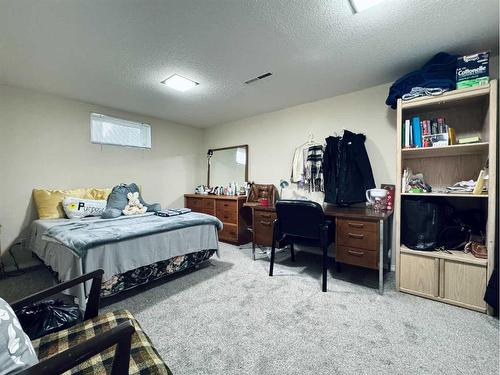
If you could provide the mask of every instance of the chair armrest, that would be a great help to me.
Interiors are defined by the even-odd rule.
[[[93,318],[97,316],[99,307],[101,287],[103,272],[102,268],[89,273],[88,273],[66,282],[64,282],[36,293],[14,302],[11,306],[15,312],[16,311],[24,307],[40,301],[86,281],[92,279],[92,284],[88,299],[84,316],[85,320]]]
[[[116,344],[116,346],[111,375],[124,375],[129,373],[129,368],[131,344],[131,336],[136,331],[130,320],[126,321],[108,331],[91,338],[36,364],[26,369],[19,373],[21,375],[49,375],[60,374],[74,367]]]

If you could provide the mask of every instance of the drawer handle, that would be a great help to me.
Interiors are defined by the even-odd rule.
[[[348,233],[349,236],[353,238],[359,239],[363,239],[364,237],[364,235],[362,234],[358,234]]]
[[[364,255],[364,252],[349,250],[348,249],[348,253],[354,256],[356,256],[360,257]]]
[[[230,205],[228,204],[224,204],[224,207],[228,207]]]
[[[272,223],[267,221],[260,221],[260,224],[267,226],[271,226]]]
[[[224,216],[225,219],[228,219],[230,217],[228,216]]]
[[[348,226],[356,228],[363,228],[364,226],[364,224],[360,223],[356,223],[348,222]]]

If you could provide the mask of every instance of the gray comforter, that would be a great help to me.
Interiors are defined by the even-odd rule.
[[[212,225],[218,229],[222,229],[222,225],[221,221],[212,216],[200,213],[191,213],[170,217],[162,217],[152,214],[148,214],[137,216],[123,216],[113,219],[89,221],[73,221],[63,224],[53,226],[44,233],[45,239],[58,241],[70,249],[78,256],[82,259],[86,254],[87,250],[102,245],[159,233],[200,225]]]

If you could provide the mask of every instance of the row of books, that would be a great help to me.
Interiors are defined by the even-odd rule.
[[[416,116],[410,119],[406,119],[402,128],[402,147],[406,148],[439,147],[456,144],[456,140],[454,128],[449,127],[445,122],[444,117],[440,117],[429,120],[421,120],[419,116]]]

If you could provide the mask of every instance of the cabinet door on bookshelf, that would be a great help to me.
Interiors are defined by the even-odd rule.
[[[405,253],[401,253],[400,258],[400,289],[409,292],[413,292],[421,296],[438,297],[439,291],[439,259],[435,259],[431,257],[427,257]]]
[[[483,310],[487,307],[483,299],[486,287],[486,266],[470,264],[441,259],[442,264],[440,276],[441,281],[440,296],[445,299],[456,303],[463,304]]]

